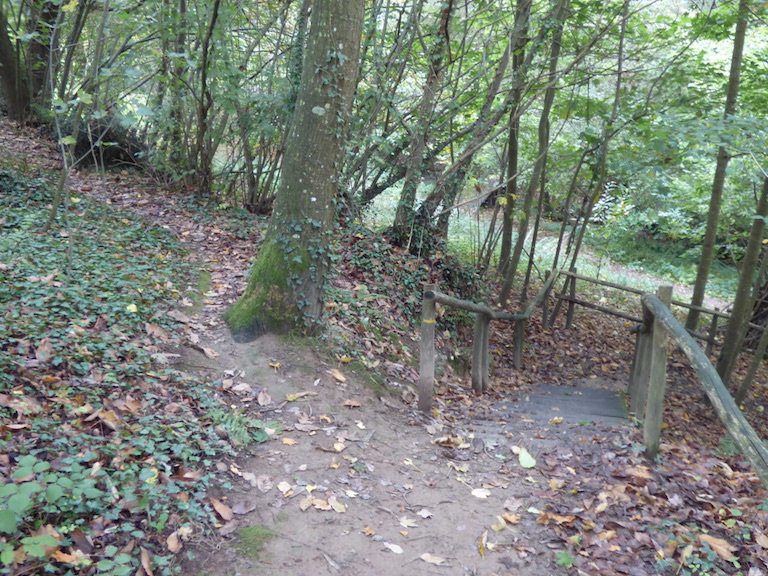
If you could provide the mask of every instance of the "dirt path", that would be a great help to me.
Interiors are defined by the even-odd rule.
[[[223,540],[197,544],[197,558],[185,566],[185,573],[221,576],[275,574],[290,576],[407,574],[547,575],[564,573],[556,563],[556,554],[564,548],[556,534],[539,519],[545,510],[560,511],[568,498],[559,490],[566,482],[551,479],[564,460],[578,467],[583,446],[590,447],[599,430],[582,426],[580,435],[527,421],[498,423],[499,434],[472,437],[473,420],[450,429],[422,419],[395,396],[377,398],[358,376],[329,365],[304,346],[267,335],[250,344],[235,344],[224,329],[211,330],[206,347],[219,353],[214,361],[190,349],[183,354],[183,364],[207,370],[212,376],[231,380],[231,387],[242,391],[233,404],[249,406],[248,412],[266,421],[279,421],[282,433],[227,466],[226,474],[235,487],[218,495],[228,508],[240,512],[222,526]],[[511,446],[526,447],[540,463],[530,470],[522,467]],[[618,435],[601,429],[603,443],[610,444],[605,434]]]

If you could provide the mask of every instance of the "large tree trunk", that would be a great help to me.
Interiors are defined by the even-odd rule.
[[[718,224],[727,169],[731,155],[725,147],[721,146],[718,150],[716,168],[712,186],[707,223],[702,244],[702,250],[691,302],[692,306],[686,320],[686,329],[695,330],[697,326],[700,313],[695,307],[701,307],[704,299],[707,282],[714,256]],[[726,120],[735,113],[739,89],[742,57],[749,16],[749,0],[740,0],[738,8],[739,16],[736,27],[724,114]]]
[[[311,17],[311,23],[301,81],[292,126],[287,140],[282,177],[270,225],[244,294],[224,316],[235,337],[246,340],[266,331],[282,332],[297,328],[310,333],[319,327],[324,301],[325,280],[330,268],[330,241],[334,233],[339,170],[345,142],[347,119],[353,94],[358,63],[364,11],[364,0],[316,0]]]

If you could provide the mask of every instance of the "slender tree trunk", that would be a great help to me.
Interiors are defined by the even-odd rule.
[[[206,196],[211,193],[213,152],[212,140],[209,134],[210,126],[209,114],[213,104],[213,98],[208,82],[208,77],[213,47],[213,37],[219,15],[221,0],[214,0],[211,15],[205,36],[202,43],[201,52],[201,68],[200,91],[197,109],[197,124],[194,159],[197,165],[196,176],[198,190],[201,195]]]
[[[431,120],[434,110],[437,92],[440,86],[448,44],[448,29],[454,4],[453,0],[448,0],[441,11],[435,43],[428,56],[428,66],[427,77],[423,87],[423,91],[417,121],[412,131],[404,184],[393,222],[393,229],[400,242],[406,243],[410,233],[410,227],[413,222],[417,187],[420,182],[424,163],[424,156],[426,141],[430,131]]]
[[[30,110],[29,92],[25,78],[18,66],[17,55],[8,33],[8,23],[2,7],[0,7],[0,84],[5,95],[9,116],[12,120],[21,121],[26,119]]]
[[[716,367],[719,375],[727,386],[747,332],[754,300],[753,287],[761,250],[765,228],[765,220],[768,215],[768,178],[765,178],[758,202],[756,214],[753,220],[749,238],[741,269],[739,282],[730,318]],[[739,389],[742,399],[746,391]]]
[[[324,301],[325,283],[330,270],[330,244],[335,232],[336,200],[339,186],[338,177],[346,139],[346,128],[357,72],[364,11],[364,0],[316,0],[313,9],[303,69],[292,126],[287,139],[282,178],[269,228],[244,294],[224,316],[236,338],[250,339],[266,330],[279,332],[296,329],[312,332],[319,328]]]
[[[536,193],[540,188],[542,175],[546,164],[549,145],[550,127],[549,115],[554,101],[557,90],[556,84],[558,63],[569,0],[561,0],[556,15],[557,27],[554,34],[551,47],[549,73],[550,83],[546,91],[539,124],[538,137],[538,153],[531,178],[526,190],[518,226],[518,234],[505,276],[500,294],[499,301],[502,306],[506,305],[523,250],[533,203]]]
[[[502,204],[503,210],[501,244],[499,263],[499,271],[502,277],[505,273],[511,256],[514,215],[517,197],[519,153],[519,139],[520,119],[526,72],[525,48],[528,32],[532,0],[517,0],[515,11],[513,58],[513,79],[512,94],[513,106],[510,113],[506,175],[506,186]]]
[[[706,227],[702,245],[702,250],[691,302],[693,307],[701,307],[704,299],[708,278],[714,257],[718,224],[727,169],[730,158],[730,152],[722,145],[718,150],[715,174],[713,181]],[[736,26],[724,114],[726,120],[735,113],[739,90],[742,58],[750,11],[749,0],[740,0],[738,8],[738,20]],[[686,320],[686,329],[691,330],[696,330],[700,314],[698,310],[691,308]]]

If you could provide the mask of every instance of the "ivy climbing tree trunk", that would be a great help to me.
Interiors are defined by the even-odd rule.
[[[701,313],[694,307],[701,307],[704,299],[706,286],[714,256],[722,198],[728,165],[732,154],[723,146],[719,146],[710,200],[707,223],[702,244],[702,250],[691,302],[692,306],[686,320],[686,329],[695,330]],[[725,120],[735,114],[739,91],[742,57],[748,24],[750,4],[749,0],[739,0],[738,17],[735,34],[724,113]]]
[[[249,340],[266,331],[279,332],[297,329],[310,333],[319,328],[324,300],[324,288],[331,261],[330,242],[334,232],[338,178],[346,136],[346,127],[354,89],[359,56],[364,10],[364,0],[316,0],[312,11],[310,28],[292,125],[287,140],[282,175],[269,228],[243,295],[224,316],[236,339]]]

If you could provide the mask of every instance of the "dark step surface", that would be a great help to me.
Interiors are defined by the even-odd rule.
[[[564,424],[581,424],[590,423],[614,425],[623,425],[628,423],[627,409],[623,394],[614,390],[561,386],[539,385],[529,392],[515,396],[494,405],[495,418],[523,418],[535,421],[548,422],[554,418],[561,417]]]

